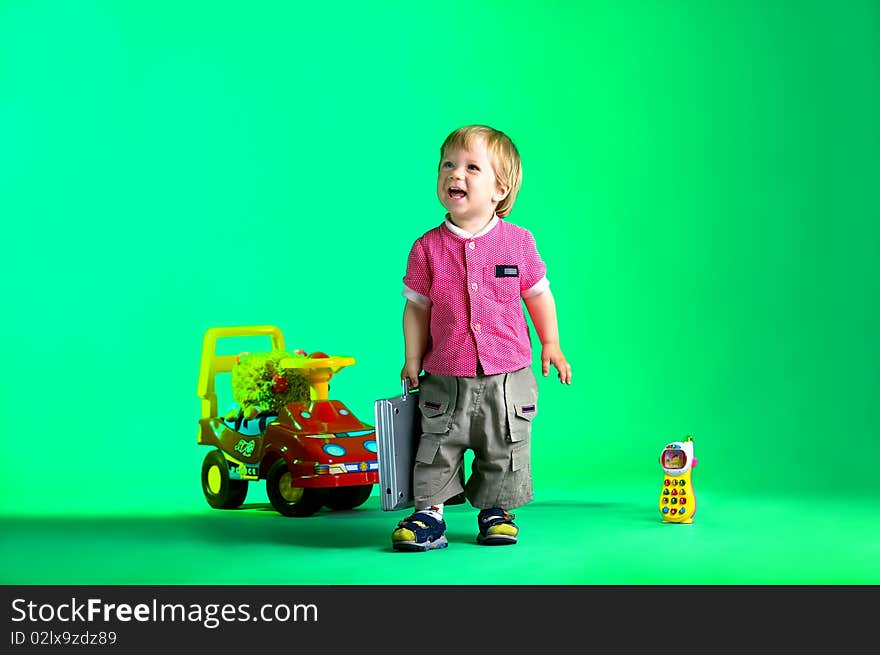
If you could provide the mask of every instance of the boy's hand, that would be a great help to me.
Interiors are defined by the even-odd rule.
[[[419,375],[421,371],[421,360],[411,359],[413,360],[408,359],[404,365],[401,372],[401,380],[405,379],[409,379],[410,387],[416,389],[419,385]]]
[[[568,363],[558,344],[553,343],[543,344],[541,357],[542,367],[542,374],[546,377],[549,373],[551,364],[557,368],[559,381],[564,384],[570,384],[572,376],[571,367]]]

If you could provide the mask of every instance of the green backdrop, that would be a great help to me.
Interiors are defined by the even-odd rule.
[[[374,400],[400,390],[402,274],[411,242],[444,218],[434,188],[439,144],[450,130],[467,123],[488,123],[512,135],[523,156],[524,182],[510,220],[534,232],[557,302],[563,348],[574,369],[571,387],[543,378],[532,453],[536,489],[589,498],[598,487],[649,488],[649,506],[662,476],[656,459],[666,442],[693,434],[700,465],[696,484],[707,493],[839,498],[878,496],[879,296],[880,8],[876,2],[566,2],[334,3],[332,7],[280,2],[20,2],[0,1],[0,210],[3,226],[0,406],[7,471],[0,481],[3,514],[118,513],[207,509],[199,487],[196,386],[202,335],[211,326],[272,323],[282,327],[289,347],[356,357],[332,382],[330,392],[371,423]]]

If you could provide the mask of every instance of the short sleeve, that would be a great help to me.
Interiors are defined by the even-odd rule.
[[[530,231],[524,230],[525,233],[521,243],[522,250],[521,255],[520,285],[522,294],[525,294],[534,288],[541,282],[542,286],[537,288],[542,290],[550,284],[546,282],[546,266],[537,250],[536,242]]]
[[[428,297],[431,286],[431,278],[428,265],[426,252],[420,238],[412,246],[407,262],[406,273],[403,279],[405,287],[411,290],[421,296]]]

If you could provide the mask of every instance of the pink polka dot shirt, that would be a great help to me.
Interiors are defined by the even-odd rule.
[[[474,378],[479,364],[484,374],[509,373],[531,364],[531,343],[521,299],[537,295],[549,287],[545,265],[538,253],[533,235],[527,230],[496,217],[477,235],[469,234],[446,219],[444,223],[421,236],[413,245],[408,258],[403,294],[410,301],[431,307],[429,344],[421,365],[426,373]]]

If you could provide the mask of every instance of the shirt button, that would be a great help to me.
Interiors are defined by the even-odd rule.
[[[473,250],[475,247],[474,241],[473,243],[472,241],[468,243],[468,245],[469,249]]]
[[[471,287],[473,291],[477,291],[478,287],[478,285],[477,283],[473,283],[472,282]]]
[[[478,324],[474,324],[473,329],[474,327],[474,331],[479,332],[481,331],[481,325],[477,323]]]

